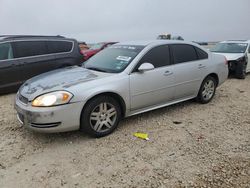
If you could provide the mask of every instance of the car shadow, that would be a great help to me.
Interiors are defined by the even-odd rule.
[[[245,79],[240,79],[236,77],[233,73],[231,73],[228,75],[228,79],[232,80],[230,79],[239,80],[243,80]],[[246,77],[250,75],[250,72],[248,72],[247,74],[246,72]]]
[[[183,108],[185,108],[192,105],[203,105],[199,103],[194,99],[190,99],[190,100],[182,102],[168,106],[160,108],[146,112],[136,115],[128,117],[123,119],[120,126],[126,126],[126,122],[132,122],[137,120],[138,119],[151,119],[153,118],[158,119],[158,118],[163,116],[166,114],[178,113],[179,110]]]

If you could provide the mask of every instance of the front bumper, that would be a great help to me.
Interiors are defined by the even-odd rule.
[[[52,107],[32,107],[30,103],[26,105],[21,102],[17,99],[16,98],[15,107],[15,108],[17,112],[17,117],[21,124],[25,127],[32,130],[39,132],[49,133],[62,132],[77,130],[80,128],[80,118],[82,109],[84,105],[84,102],[71,103],[63,105]]]
[[[235,61],[228,61],[228,67],[230,72],[232,72],[236,71],[237,66],[237,62]]]

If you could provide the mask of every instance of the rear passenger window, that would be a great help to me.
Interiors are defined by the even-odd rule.
[[[208,57],[208,56],[207,52],[204,51],[199,48],[195,47],[196,49],[197,54],[199,59],[207,59]]]
[[[0,60],[4,60],[11,59],[13,58],[13,54],[11,44],[9,43],[3,43],[1,44],[0,45]]]
[[[175,45],[170,45],[172,46],[174,61],[176,63],[181,63],[186,62],[193,61],[198,59],[195,49],[192,45],[180,44],[173,44]]]
[[[17,58],[33,56],[42,55],[47,54],[47,50],[45,41],[16,41],[18,42],[13,42],[14,48],[14,57]]]
[[[145,62],[153,64],[155,68],[170,65],[170,56],[169,49],[168,45],[162,45],[164,46],[159,46],[152,49],[148,52],[146,54],[140,61],[137,68],[136,69],[143,63],[145,63]]]
[[[62,41],[47,41],[48,50],[50,54],[53,53],[58,53],[69,52],[73,49],[72,48],[73,43],[72,42]]]

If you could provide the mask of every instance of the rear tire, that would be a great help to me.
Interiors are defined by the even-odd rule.
[[[211,76],[207,76],[203,81],[200,88],[197,98],[196,98],[198,102],[199,102],[203,104],[205,104],[211,101],[213,98],[215,94],[217,85],[217,82],[215,78]]]
[[[107,135],[111,133],[115,130],[118,125],[121,118],[121,110],[119,104],[114,98],[107,96],[98,96],[87,103],[84,108],[81,115],[81,122],[80,129],[88,134],[93,137],[102,137]]]

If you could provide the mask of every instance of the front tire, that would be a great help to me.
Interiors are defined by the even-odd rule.
[[[214,77],[210,76],[209,76],[205,78],[202,83],[197,97],[198,102],[203,103],[201,104],[205,104],[211,101],[215,94],[216,89],[217,85],[217,82]]]
[[[85,106],[82,113],[81,118],[81,127],[80,125],[81,130],[87,133],[93,137],[102,137],[107,135],[113,132],[118,125],[119,122],[121,117],[121,110],[119,104],[114,98],[107,96],[99,96],[89,101]]]

